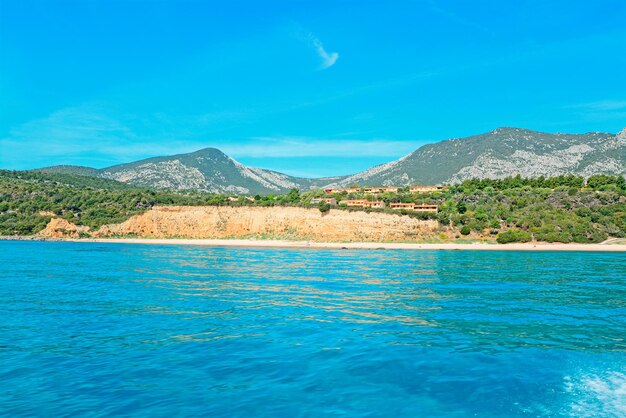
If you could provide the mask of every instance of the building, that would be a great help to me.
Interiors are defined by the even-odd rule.
[[[227,198],[229,202],[237,202],[241,201],[242,198],[246,198],[244,199],[250,202],[254,202],[256,200],[252,197],[246,196],[247,197],[241,196],[238,197],[230,196]]]
[[[415,206],[415,203],[390,203],[390,208],[395,209],[400,209],[413,210]]]
[[[397,192],[401,187],[391,186],[386,186],[382,187],[375,187],[353,188],[328,188],[324,190],[326,194],[346,192],[347,193],[355,193],[376,194],[386,192]]]
[[[413,210],[419,212],[434,212],[434,213],[438,212],[438,205],[428,204],[416,204]]]
[[[310,203],[313,205],[318,204],[322,202],[325,202],[332,206],[336,206],[337,204],[337,200],[334,198],[315,198],[310,201]]]
[[[374,194],[388,192],[394,192],[394,193],[398,192],[399,188],[400,187],[390,186],[387,186],[383,187],[373,187],[365,188],[363,189],[364,193],[369,194]]]
[[[374,208],[385,208],[385,201],[370,201],[363,199],[355,199],[353,200],[342,200],[340,203],[344,204],[351,207]]]
[[[410,186],[408,190],[412,193],[427,193],[431,192],[444,190],[446,188],[443,186],[433,186],[421,185],[418,185],[414,186]]]
[[[419,212],[438,212],[438,205],[426,204],[404,203],[390,203],[390,208],[398,210],[409,210]]]

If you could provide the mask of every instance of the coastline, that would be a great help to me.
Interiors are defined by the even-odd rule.
[[[568,251],[591,252],[626,252],[626,244],[619,244],[601,243],[597,244],[553,243],[514,243],[508,244],[486,243],[471,243],[467,244],[453,243],[406,243],[376,242],[330,242],[248,239],[193,239],[129,238],[87,238],[81,239],[59,238],[21,237],[6,237],[0,237],[0,240],[38,241],[55,242],[96,243],[137,244],[168,245],[188,245],[218,247],[282,248],[350,249],[361,249],[420,250],[458,250],[462,251],[472,250],[495,251]]]

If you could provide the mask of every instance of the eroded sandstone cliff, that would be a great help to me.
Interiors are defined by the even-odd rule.
[[[238,238],[255,236],[268,237],[284,237],[322,241],[407,241],[425,238],[436,234],[438,223],[433,220],[420,220],[406,216],[379,213],[351,212],[336,209],[324,214],[317,209],[286,207],[224,207],[206,206],[200,207],[164,206],[154,208],[143,214],[134,216],[121,224],[105,225],[91,235],[98,237],[104,237],[116,235],[136,235],[140,237],[173,238]]]
[[[78,226],[73,223],[61,218],[52,218],[44,229],[36,235],[43,237],[66,238],[78,238],[83,233],[88,234],[89,227],[85,226]]]

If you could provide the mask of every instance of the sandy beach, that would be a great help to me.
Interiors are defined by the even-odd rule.
[[[294,241],[282,240],[229,239],[155,239],[137,238],[109,239],[104,238],[100,239],[62,239],[58,241],[135,244],[172,245],[187,245],[225,247],[285,248],[351,249],[382,249],[405,250],[476,250],[499,251],[582,251],[605,252],[626,252],[626,244],[613,244],[609,243],[595,244],[530,243],[503,244],[491,243],[472,243],[468,244],[450,243],[392,243],[358,242],[343,243],[339,242]]]
[[[422,250],[469,250],[502,251],[575,251],[598,252],[626,252],[626,242],[622,239],[611,239],[602,243],[592,244],[558,243],[547,243],[543,242],[531,243],[519,243],[503,244],[474,242],[476,243],[408,243],[378,242],[330,242],[262,239],[194,239],[162,238],[59,238],[28,236],[0,236],[0,240],[36,241],[57,242],[98,243],[133,244],[164,245],[187,245],[221,247],[288,248],[348,249],[361,249]]]

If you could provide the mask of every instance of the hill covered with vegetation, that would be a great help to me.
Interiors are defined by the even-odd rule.
[[[587,178],[568,175],[549,178],[531,178],[511,177],[497,180],[483,179],[468,180],[444,190],[430,193],[410,193],[407,188],[376,195],[367,195],[361,192],[341,192],[331,195],[340,202],[336,209],[383,212],[438,220],[442,234],[451,239],[465,237],[512,242],[540,241],[589,243],[602,241],[609,237],[626,237],[626,182],[623,177],[599,175]],[[0,171],[0,235],[32,235],[42,230],[51,218],[60,217],[78,225],[86,225],[95,230],[105,224],[121,222],[134,215],[142,213],[157,205],[288,206],[318,207],[322,212],[331,209],[327,204],[310,204],[313,198],[327,195],[321,189],[303,193],[295,189],[286,194],[259,196],[237,196],[222,194],[173,192],[142,189],[112,180],[71,174],[30,172]],[[436,204],[440,207],[438,213],[423,213],[386,209],[361,209],[342,206],[340,201],[355,198],[375,199],[387,202],[410,202]]]
[[[502,127],[489,132],[468,137],[451,139],[425,145],[404,157],[352,175],[312,179],[296,177],[270,170],[247,166],[238,162],[218,149],[208,148],[189,153],[155,157],[99,169],[80,166],[65,165],[42,168],[42,172],[86,175],[111,179],[145,188],[182,191],[189,190],[214,193],[265,194],[287,193],[292,187],[302,191],[328,187],[343,187],[355,184],[363,186],[430,184],[456,184],[471,178],[503,178],[517,174],[531,178],[542,176],[551,177],[572,173],[586,178],[593,175],[626,175],[626,128],[617,134],[596,132],[581,134],[553,134],[517,128]]]
[[[401,159],[384,164],[347,177],[333,184],[333,186],[346,186],[353,183],[373,185],[450,184],[456,184],[472,178],[503,178],[518,174],[529,178],[542,176],[553,177],[571,173],[585,177],[601,174],[616,175],[626,175],[626,128],[617,134],[593,132],[584,134],[552,134],[523,129],[502,127],[486,133],[464,138],[458,138],[425,145]]]

